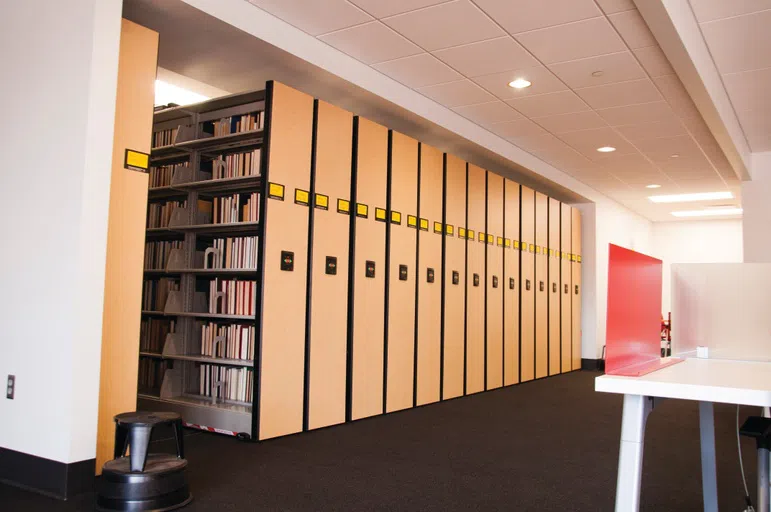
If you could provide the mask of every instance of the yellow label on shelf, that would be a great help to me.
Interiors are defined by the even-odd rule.
[[[309,204],[309,199],[310,197],[309,192],[301,189],[295,189],[295,197],[294,199],[296,204],[307,205]]]
[[[315,204],[316,208],[318,208],[326,210],[328,209],[329,201],[329,197],[325,195],[317,193],[315,195]]]
[[[507,238],[505,238],[504,241],[504,246],[508,248],[512,247],[511,246],[511,240]]]
[[[579,263],[583,260],[581,260],[581,257],[580,254],[577,258],[577,260]]]
[[[386,210],[378,207],[376,207],[375,212],[375,219],[381,221],[386,221]]]
[[[442,234],[443,231],[441,222],[437,222],[435,221],[433,225],[433,227],[434,233],[441,234]]]
[[[147,172],[149,168],[149,154],[133,150],[126,149],[125,156],[124,167],[127,169],[143,172]]]
[[[337,203],[337,211],[340,213],[350,214],[350,202],[344,199],[342,199],[338,198]]]
[[[492,245],[494,242],[494,236],[491,234],[487,234],[487,243]]]
[[[412,215],[408,215],[408,218],[407,223],[408,227],[417,227],[417,224],[418,220],[416,216]]]
[[[475,234],[476,233],[472,230],[467,230],[467,239],[472,240],[474,240]]]
[[[504,242],[503,237],[497,237],[497,245],[499,246],[503,246],[504,244]]]
[[[478,240],[481,242],[484,242],[486,237],[484,232],[479,232],[479,236]]]
[[[368,205],[361,203],[357,203],[357,205],[356,212],[357,216],[364,217],[364,218],[368,217]]]
[[[401,224],[401,214],[400,212],[392,211],[391,214],[391,222],[397,224]]]
[[[454,233],[454,226],[449,224],[448,223],[445,227],[446,234],[452,236]]]
[[[458,237],[461,238],[466,238],[466,229],[463,227],[459,227],[458,233]]]
[[[514,239],[513,244],[514,249],[520,249],[520,246],[519,241],[515,240]]]
[[[535,250],[535,245],[533,244],[529,244],[529,250],[530,252],[534,252]]]
[[[541,252],[541,247],[536,245],[535,250],[536,250],[536,254],[540,254]]]
[[[420,218],[420,229],[423,230],[427,231],[429,228],[429,223],[428,219],[422,218]]]
[[[275,183],[269,183],[268,194],[269,198],[283,200],[284,198],[284,189],[285,191],[284,185],[279,184]]]

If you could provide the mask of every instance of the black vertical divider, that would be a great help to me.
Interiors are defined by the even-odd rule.
[[[506,237],[506,178],[503,181],[503,203],[502,213],[503,217],[502,232],[504,243],[502,250],[502,273],[501,277],[502,291],[502,317],[501,321],[502,335],[502,387],[506,387],[506,374],[505,370],[506,352],[506,339],[507,335],[505,327],[506,309],[506,295],[507,286],[506,251],[506,247],[505,243]]]
[[[521,373],[522,375],[522,355],[521,351],[522,337],[522,307],[523,301],[522,290],[524,290],[522,276],[523,270],[522,266],[523,256],[522,217],[522,185],[519,188],[519,236],[519,253],[518,257],[520,262],[519,267],[519,297],[518,320],[518,329],[519,333],[518,340],[518,362],[518,383],[522,382]]]
[[[443,393],[445,347],[445,313],[446,261],[446,247],[447,235],[442,237],[441,261],[441,284],[440,329],[440,401],[444,399]],[[447,222],[446,211],[447,200],[446,196],[447,188],[447,154],[443,152],[443,169],[442,202],[442,223],[445,227]],[[460,230],[460,226],[456,226],[457,234]],[[419,221],[420,217],[418,215],[418,235],[419,233]]]
[[[484,320],[484,326],[483,330],[484,336],[484,370],[483,374],[484,386],[484,390],[487,390],[488,358],[488,341],[487,337],[488,331],[487,327],[488,293],[488,264],[489,238],[490,236],[488,218],[489,213],[488,208],[489,182],[488,178],[489,172],[485,170],[485,236],[484,245],[485,249],[484,254],[484,306],[483,310]]]
[[[262,306],[264,299],[264,270],[265,236],[267,221],[267,205],[268,199],[267,194],[269,178],[270,141],[271,127],[273,92],[273,81],[266,82],[263,134],[261,153],[260,212],[258,231],[258,242],[259,246],[257,266],[257,288],[255,308],[256,313],[255,322],[255,358],[253,364],[253,386],[252,425],[251,440],[255,441],[259,440],[260,392],[261,387],[262,325]]]
[[[534,296],[533,303],[533,324],[534,340],[533,361],[534,369],[533,380],[538,380],[537,373],[537,334],[538,330],[537,317],[537,294],[540,290],[536,285],[537,267],[535,258],[535,254],[533,254],[533,286],[534,290],[533,295]],[[537,219],[536,215],[537,211],[537,203],[536,192],[533,190],[533,239],[535,243],[537,240]],[[548,352],[547,354],[547,377],[548,375]]]
[[[417,222],[415,227],[416,235],[415,275],[415,305],[414,328],[414,357],[413,380],[413,407],[417,406],[418,367],[418,342],[419,314],[419,286],[421,275],[419,264],[420,244],[420,235],[419,224],[420,214],[421,182],[422,144],[418,141],[417,164],[417,191],[416,212]]]
[[[465,216],[465,227],[466,233],[464,271],[464,358],[463,381],[463,394],[467,395],[467,325],[467,315],[468,299],[467,295],[468,289],[468,242],[469,238],[468,233],[468,199],[469,195],[468,190],[468,163],[466,163],[466,193]]]
[[[308,253],[307,258],[307,275],[305,335],[304,379],[303,392],[303,431],[308,431],[310,368],[311,335],[312,291],[313,247],[315,210],[316,151],[317,143],[318,115],[319,103],[318,99],[314,99],[311,158],[309,197]]]
[[[383,413],[386,412],[388,369],[389,320],[390,273],[390,266],[391,256],[390,252],[391,230],[392,223],[390,221],[391,216],[392,168],[392,154],[393,130],[388,130],[387,165],[386,207],[385,236],[385,271],[384,278],[385,282],[384,307],[384,349],[383,372]]]
[[[355,213],[357,201],[357,165],[359,116],[353,116],[352,143],[351,178],[351,187],[349,201],[349,242],[348,310],[347,333],[346,370],[347,374],[346,385],[346,422],[351,421],[352,397],[353,357],[353,337],[354,303],[355,257],[355,238],[356,232],[355,227],[356,217]]]
[[[559,241],[557,255],[559,263],[558,271],[559,281],[558,289],[559,315],[560,334],[559,335],[560,357],[560,373],[564,373],[565,369],[562,366],[563,357],[562,348],[563,331],[562,328],[563,320],[562,301],[563,288],[562,263],[562,209],[563,203],[560,201],[559,208],[559,234],[558,232]]]

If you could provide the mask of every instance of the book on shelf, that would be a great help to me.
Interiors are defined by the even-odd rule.
[[[260,164],[261,150],[258,148],[247,152],[235,153],[224,155],[220,155],[217,159],[212,161],[212,169],[213,179],[220,179],[260,175]]]
[[[174,173],[179,169],[188,166],[187,162],[173,164],[154,166],[150,166],[149,179],[149,188],[155,188],[169,186],[171,185]]]
[[[169,222],[173,213],[176,208],[187,208],[187,200],[177,201],[170,200],[170,201],[149,203],[148,205],[147,228],[164,228],[169,226]]]
[[[220,196],[214,197],[212,202],[213,222],[215,224],[247,222],[255,222],[259,221],[259,212],[260,198],[257,192],[250,193],[237,193],[230,196]]]
[[[175,241],[154,241],[145,243],[144,266],[144,270],[165,270],[169,256],[172,250],[183,248],[183,241],[179,240]]]
[[[138,387],[141,393],[142,390],[159,393],[165,372],[168,368],[168,362],[160,359],[140,358],[138,372]]]
[[[163,310],[170,291],[178,291],[180,284],[177,279],[162,278],[157,280],[144,280],[142,309],[149,311],[161,311]]]
[[[210,281],[209,286],[209,313],[214,314],[219,314],[253,316],[256,312],[256,293],[257,287],[255,281],[231,279],[233,280],[222,280],[217,278]]]
[[[245,237],[233,237],[217,238],[213,239],[212,246],[216,250],[211,259],[210,268],[217,269],[256,269],[257,265],[258,236],[247,236]]]
[[[214,137],[219,137],[231,134],[241,133],[263,129],[264,121],[262,112],[253,112],[245,114],[228,117],[213,121],[205,122],[203,128],[204,133],[209,134]]]
[[[153,139],[152,148],[162,147],[174,144],[176,139],[179,127],[174,128],[166,129],[153,132]]]
[[[164,344],[167,334],[175,332],[176,323],[173,319],[159,318],[145,318],[141,320],[140,331],[140,352],[149,352],[159,354],[163,351]]]
[[[201,355],[220,358],[247,360],[254,360],[254,353],[255,327],[252,325],[240,325],[234,324],[226,325],[222,325],[212,322],[202,325],[201,334]],[[216,338],[221,338],[220,342],[216,342]]]
[[[239,367],[229,367],[207,364],[200,364],[200,371],[199,394],[206,397],[215,397],[221,399],[243,402],[252,402],[253,378],[254,373],[252,368]]]

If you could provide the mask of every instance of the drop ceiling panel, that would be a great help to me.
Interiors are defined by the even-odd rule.
[[[679,121],[657,121],[659,122],[646,123],[633,125],[621,126],[616,128],[622,135],[633,143],[639,141],[664,137],[671,137],[688,134],[685,128]]]
[[[538,67],[539,63],[518,43],[509,36],[468,44],[434,52],[434,55],[467,77],[471,77],[527,68]]]
[[[479,86],[467,79],[463,80],[430,86],[418,89],[420,93],[447,107],[456,107],[486,102],[494,100],[493,96]]]
[[[381,18],[407,12],[446,2],[449,0],[348,0],[376,18]]]
[[[647,159],[642,155],[638,153],[631,153],[627,154],[615,155],[611,158],[598,162],[598,168],[606,172],[610,172],[620,176],[637,173],[646,174],[651,174],[659,172],[658,167]]]
[[[589,108],[576,94],[571,91],[562,91],[552,93],[507,100],[507,103],[512,106],[527,117],[534,118],[589,110]]]
[[[561,139],[575,149],[588,158],[595,161],[603,161],[607,162],[615,158],[625,154],[636,153],[636,149],[628,142],[611,128],[606,127],[596,129],[579,131],[566,133],[560,135]],[[612,153],[599,153],[596,148],[607,146],[615,147],[616,151]]]
[[[723,75],[723,81],[730,96],[732,104],[737,111],[751,110],[762,104],[771,105],[771,67],[763,69],[736,73],[732,73]]]
[[[248,0],[253,4],[304,31],[314,36],[371,21],[372,17],[346,0],[317,0],[310,2],[303,0]]]
[[[522,137],[509,139],[516,145],[528,152],[535,153],[549,152],[555,150],[562,150],[564,143],[548,132],[544,134],[527,137]]]
[[[493,38],[505,35],[503,31],[482,12],[468,0],[455,0],[455,1],[437,5],[391,17],[383,18],[382,21],[400,33],[426,50],[431,51]]]
[[[382,23],[375,21],[329,33],[318,37],[319,39],[347,54],[367,64],[390,60],[422,53],[420,48]]]
[[[515,34],[523,32],[600,16],[600,12],[593,0],[540,0],[536,1],[528,0],[475,0],[475,3],[500,24],[511,34]]]
[[[577,89],[576,93],[589,104],[592,108],[599,109],[639,103],[644,103],[662,100],[663,99],[654,85],[649,79],[643,79],[625,82],[621,82],[586,88]]]
[[[664,161],[669,161],[673,158],[702,158],[704,156],[700,148],[689,135],[681,135],[676,137],[649,139],[635,142],[637,149],[655,162]],[[679,155],[676,157],[671,155]]]
[[[581,88],[611,83],[645,78],[646,74],[629,51],[616,53],[555,64],[548,66],[552,71],[571,88]],[[600,76],[592,76],[593,72]]]
[[[622,51],[627,49],[605,16],[591,19],[528,32],[516,35],[515,38],[544,63],[549,64],[568,61]]]
[[[605,14],[612,14],[616,12],[620,12],[634,9],[636,8],[633,0],[597,0],[597,2]]]
[[[372,65],[374,68],[409,87],[416,88],[461,79],[461,75],[431,55],[423,53],[418,55],[380,63]]]
[[[657,45],[657,42],[644,20],[637,10],[630,10],[614,14],[608,16],[611,22],[628,46],[633,49],[648,47],[653,45]]]
[[[474,122],[483,126],[488,127],[492,124],[520,119],[524,117],[507,104],[501,101],[494,101],[489,102],[453,108],[453,110],[461,115]]]
[[[768,108],[760,110],[747,110],[736,112],[745,133],[749,136],[763,135],[771,133],[771,108]]]
[[[714,61],[720,73],[729,73],[771,67],[771,39],[771,9],[757,13],[723,19],[716,21],[702,24],[701,28],[710,49]]]
[[[546,68],[542,66],[539,66],[530,68],[520,69],[476,77],[472,80],[499,98],[503,100],[567,90],[568,88]],[[533,85],[524,89],[515,89],[508,86],[508,83],[518,78],[523,78],[529,80]]]
[[[676,122],[677,118],[665,101],[656,102],[624,106],[598,110],[598,113],[612,126],[620,126],[658,121]]]
[[[595,111],[585,111],[544,117],[535,118],[534,121],[553,134],[558,134],[582,130],[605,127],[608,125],[604,121]]]
[[[699,22],[707,22],[719,19],[747,14],[764,10],[771,9],[771,0],[690,0],[690,4]]]
[[[517,138],[528,137],[545,134],[546,132],[544,129],[529,119],[522,118],[513,121],[497,123],[490,125],[489,128],[492,132],[508,140]]]
[[[752,135],[748,136],[748,142],[753,152],[760,152],[771,151],[771,134],[767,134],[763,135]]]
[[[633,52],[647,73],[652,77],[662,76],[663,75],[674,74],[675,72],[668,60],[659,46],[657,45],[633,50]]]
[[[676,75],[667,75],[653,78],[652,79],[676,114],[682,117],[700,117],[699,111],[679,79]]]

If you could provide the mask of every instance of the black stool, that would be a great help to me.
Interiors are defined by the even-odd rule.
[[[104,511],[127,511],[131,512],[148,511],[159,512],[173,510],[187,505],[192,499],[186,480],[185,473],[187,462],[184,458],[184,446],[181,417],[178,413],[160,412],[135,412],[121,414],[114,417],[116,423],[114,460],[109,461],[104,465],[97,498],[97,509]],[[173,427],[176,441],[177,454],[147,454],[153,428],[159,425],[169,425]],[[127,448],[131,449],[129,457],[124,456]]]
[[[757,417],[753,416],[748,418],[742,426],[739,433],[744,436],[755,438],[757,445],[758,471],[758,500],[756,510],[759,512],[767,512],[769,509],[769,451],[771,447],[771,418]]]

